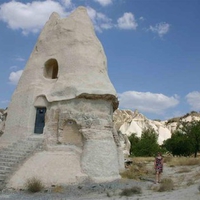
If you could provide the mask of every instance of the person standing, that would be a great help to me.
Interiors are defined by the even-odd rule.
[[[164,160],[160,152],[159,151],[156,157],[155,156],[154,166],[156,174],[155,181],[156,184],[161,182],[161,174],[163,171],[163,164]]]

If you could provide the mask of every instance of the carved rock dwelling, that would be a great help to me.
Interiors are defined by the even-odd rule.
[[[113,112],[118,106],[118,100],[116,96],[116,92],[107,74],[107,62],[102,45],[95,34],[92,23],[84,7],[79,7],[70,16],[61,19],[57,13],[53,13],[44,27],[32,52],[17,86],[8,109],[8,113],[4,133],[0,139],[0,147],[6,149],[10,144],[16,152],[15,147],[28,146],[30,141],[34,141],[35,150],[23,163],[17,170],[7,177],[7,187],[21,188],[27,179],[33,177],[38,177],[48,186],[58,184],[77,183],[89,178],[96,182],[109,181],[120,178],[119,172],[123,167],[123,154],[118,140],[118,136],[113,126]]]

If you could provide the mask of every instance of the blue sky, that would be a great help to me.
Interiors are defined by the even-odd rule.
[[[11,1],[9,0],[0,0],[0,7],[0,108],[6,108],[16,87],[18,81],[28,60],[42,28],[52,12],[57,12],[62,17],[68,16],[73,10],[79,6],[83,6],[87,7],[88,13],[94,25],[96,33],[104,48],[107,57],[108,65],[108,74],[117,92],[120,103],[119,108],[134,110],[136,109],[150,119],[159,119],[163,120],[183,115],[191,111],[200,111],[200,20],[200,0],[56,0],[42,0],[38,1],[22,0]]]

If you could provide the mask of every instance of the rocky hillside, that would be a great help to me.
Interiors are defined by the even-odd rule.
[[[163,141],[171,137],[172,132],[175,130],[180,120],[184,121],[199,120],[200,120],[200,113],[199,113],[192,111],[192,112],[180,117],[173,118],[165,121],[160,121],[147,119],[147,118],[136,110],[135,111],[127,110],[123,110],[117,109],[114,113],[114,122],[116,130],[121,132],[121,133],[126,135],[129,136],[133,133],[136,133],[137,136],[140,137],[143,130],[147,128],[153,128],[158,134],[158,143],[162,145]]]

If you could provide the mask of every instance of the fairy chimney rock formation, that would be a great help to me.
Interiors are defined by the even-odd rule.
[[[34,117],[30,119],[30,113],[35,112],[35,107],[44,104],[69,100],[76,98],[99,99],[104,99],[112,102],[112,105],[115,110],[118,106],[118,102],[116,96],[116,92],[107,74],[107,60],[102,46],[95,34],[93,26],[85,8],[84,7],[80,7],[66,18],[60,18],[55,12],[51,15],[49,20],[46,24],[40,35],[26,66],[16,89],[13,95],[12,100],[9,106],[9,111],[14,110],[21,113],[18,114],[18,119],[14,116],[12,120],[7,119],[7,123],[6,132],[19,132],[19,134],[29,134],[26,132],[33,132]],[[21,116],[26,119],[25,121],[21,119]],[[29,119],[28,127],[27,125],[27,119]]]
[[[93,25],[84,7],[79,7],[66,18],[60,18],[57,13],[53,13],[45,25],[31,54],[15,91],[8,109],[8,113],[5,127],[5,131],[1,138],[0,145],[9,143],[9,142],[29,137],[43,137],[45,141],[46,153],[36,154],[37,166],[42,168],[42,162],[45,156],[45,162],[52,163],[52,159],[55,159],[54,164],[46,166],[45,173],[41,170],[41,176],[46,184],[51,183],[63,183],[70,182],[66,177],[59,182],[58,178],[60,173],[66,173],[66,170],[60,172],[55,169],[58,174],[57,178],[52,176],[52,180],[44,176],[49,170],[49,174],[55,167],[56,162],[61,168],[69,165],[71,159],[58,159],[64,156],[74,156],[72,160],[76,160],[76,166],[70,167],[77,170],[74,174],[74,179],[70,178],[71,182],[79,181],[81,177],[88,177],[96,181],[114,180],[119,178],[119,170],[123,168],[123,156],[120,145],[116,141],[113,136],[114,132],[113,127],[113,112],[118,106],[118,101],[115,90],[107,74],[107,62],[104,50],[94,31]],[[33,176],[34,170],[32,170],[34,161],[28,161],[20,170],[17,176],[12,178],[11,182],[12,187],[16,187],[18,183],[16,179],[24,180],[23,173],[26,177]],[[26,169],[30,169],[28,175]],[[48,152],[48,157],[44,155]],[[40,172],[36,172],[38,177]],[[77,174],[80,175],[78,179]]]

